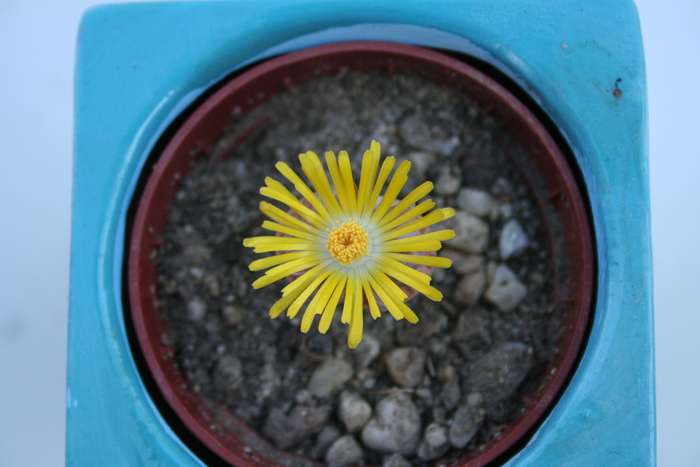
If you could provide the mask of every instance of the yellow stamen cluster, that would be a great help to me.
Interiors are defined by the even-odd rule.
[[[342,224],[342,225],[331,230],[327,240],[326,246],[332,258],[341,264],[345,265],[349,265],[366,255],[366,253],[369,248],[369,236],[366,230],[354,221],[350,221]]]
[[[380,304],[396,319],[406,319],[413,324],[419,320],[416,314],[404,303],[408,296],[398,284],[411,288],[436,301],[442,300],[442,294],[430,285],[431,277],[406,264],[446,268],[451,266],[450,259],[424,254],[439,251],[442,241],[454,238],[453,230],[428,231],[428,227],[455,215],[451,208],[435,209],[436,204],[430,199],[418,202],[433,190],[433,183],[425,182],[399,201],[397,197],[408,180],[410,161],[404,161],[397,165],[394,157],[381,158],[380,144],[374,141],[364,154],[358,185],[354,179],[348,154],[343,150],[336,159],[334,152],[326,152],[325,157],[328,174],[317,155],[310,151],[299,156],[302,169],[312,186],[307,185],[287,164],[280,162],[275,166],[304,200],[299,199],[281,183],[267,176],[260,194],[287,205],[288,211],[262,201],[259,208],[269,219],[261,226],[277,235],[244,239],[243,245],[259,253],[278,252],[274,255],[254,261],[250,265],[251,271],[268,270],[252,284],[256,289],[287,277],[297,277],[282,289],[282,297],[270,308],[270,316],[275,319],[285,310],[290,318],[295,317],[307,302],[301,324],[301,332],[308,332],[316,316],[320,315],[318,329],[322,334],[328,330],[339,303],[343,302],[341,322],[349,325],[348,344],[353,349],[361,342],[364,319],[363,308],[367,306],[373,319],[381,317]]]

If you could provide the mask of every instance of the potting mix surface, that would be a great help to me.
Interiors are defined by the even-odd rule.
[[[532,191],[519,170],[528,170],[525,152],[493,116],[460,93],[412,76],[348,73],[321,78],[277,96],[247,115],[239,117],[235,109],[227,132],[214,148],[191,148],[201,156],[183,181],[170,210],[161,249],[157,250],[159,309],[169,332],[164,338],[173,349],[172,358],[194,391],[215,411],[231,413],[279,449],[302,457],[284,463],[302,465],[311,460],[338,466],[365,464],[397,466],[449,463],[497,438],[546,381],[544,372],[555,353],[565,312],[554,295],[554,271],[567,269],[557,262],[566,255],[552,253],[544,219],[556,231],[556,215],[540,211]],[[366,312],[364,339],[356,350],[347,349],[347,329],[337,312],[328,334],[300,333],[300,317],[269,319],[268,310],[279,299],[284,280],[255,291],[250,285],[262,273],[249,271],[248,264],[261,256],[242,246],[242,239],[263,234],[259,190],[267,176],[286,182],[273,165],[284,160],[299,172],[298,153],[348,150],[358,174],[360,157],[374,138],[382,144],[382,155],[413,161],[405,193],[429,179],[436,184],[431,197],[439,207],[455,207],[458,215],[434,228],[453,228],[457,235],[437,254],[454,259],[451,269],[434,271],[432,284],[445,295],[440,303],[419,295],[408,303],[421,320],[416,324],[396,321],[386,312],[376,321]],[[230,146],[250,128],[256,128],[238,147]]]

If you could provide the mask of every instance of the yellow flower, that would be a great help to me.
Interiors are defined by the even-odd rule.
[[[436,206],[432,200],[419,201],[432,191],[433,183],[425,182],[400,201],[397,197],[408,179],[410,160],[399,163],[382,197],[381,192],[396,163],[394,156],[385,158],[380,168],[380,144],[374,141],[363,156],[359,186],[354,181],[348,153],[341,150],[337,159],[332,151],[325,154],[330,180],[318,156],[311,151],[300,155],[302,169],[311,183],[312,189],[285,163],[280,162],[275,166],[303,197],[303,201],[294,196],[283,184],[267,176],[260,194],[287,205],[289,212],[263,201],[259,209],[273,221],[265,220],[262,226],[278,235],[248,238],[242,243],[260,253],[278,251],[277,255],[253,261],[249,267],[253,271],[271,268],[252,284],[256,289],[289,276],[299,276],[282,289],[282,298],[271,307],[270,316],[276,319],[285,309],[290,318],[295,317],[307,301],[311,299],[303,314],[300,331],[308,333],[316,315],[321,315],[318,328],[322,334],[328,330],[339,302],[343,299],[341,322],[349,325],[348,346],[353,349],[361,342],[363,329],[363,307],[367,306],[374,320],[381,316],[380,305],[384,306],[394,318],[416,323],[419,317],[403,302],[408,296],[397,283],[402,283],[436,301],[442,300],[442,293],[430,285],[430,276],[406,265],[410,264],[445,268],[452,266],[450,259],[420,253],[439,251],[442,241],[455,237],[452,229],[420,234],[420,230],[454,216],[454,210],[449,208],[431,210]]]

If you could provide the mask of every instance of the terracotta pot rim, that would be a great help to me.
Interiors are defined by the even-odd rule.
[[[132,229],[127,261],[128,287],[131,316],[138,342],[148,367],[163,397],[189,430],[218,456],[233,465],[247,466],[260,465],[277,465],[264,458],[254,464],[250,453],[245,452],[238,438],[251,436],[236,429],[236,434],[227,436],[210,429],[212,414],[201,408],[195,411],[197,396],[182,389],[184,381],[167,356],[169,349],[162,342],[162,327],[154,307],[157,296],[154,271],[150,256],[159,239],[158,227],[165,222],[164,208],[177,186],[177,174],[182,175],[186,169],[181,160],[179,168],[172,169],[175,159],[191,148],[193,135],[213,112],[229,116],[231,96],[257,86],[287,87],[291,84],[284,78],[280,84],[274,73],[292,76],[307,63],[315,64],[321,74],[333,71],[332,57],[375,56],[384,63],[383,69],[390,73],[403,70],[408,62],[442,72],[445,80],[463,81],[465,86],[481,86],[490,97],[500,99],[495,105],[502,106],[515,123],[526,128],[542,150],[548,153],[547,169],[558,173],[556,184],[571,211],[572,238],[566,238],[571,267],[578,271],[575,278],[577,293],[567,299],[572,301],[575,329],[569,338],[554,374],[536,399],[506,430],[503,437],[488,444],[488,449],[479,453],[470,453],[460,458],[459,465],[483,465],[499,457],[519,442],[538,424],[559,395],[573,369],[586,336],[594,288],[594,263],[592,238],[585,205],[573,175],[564,157],[552,138],[530,110],[493,79],[463,62],[435,51],[401,44],[378,42],[341,42],[309,48],[270,59],[232,79],[206,99],[184,122],[171,138],[154,167],[139,201]],[[244,112],[258,104],[249,100],[241,103]]]

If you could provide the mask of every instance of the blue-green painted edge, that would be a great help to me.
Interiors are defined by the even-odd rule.
[[[432,45],[431,32],[450,43],[447,33],[467,39],[450,48],[467,48],[498,65],[525,86],[559,126],[573,148],[589,191],[598,248],[599,272],[595,322],[585,356],[568,390],[531,442],[508,465],[651,465],[655,464],[652,313],[645,76],[638,17],[632,1],[534,0],[393,1],[263,0],[257,1],[105,5],[87,11],[80,28],[76,84],[74,191],[69,342],[67,465],[195,465],[199,463],[165,427],[144,391],[124,340],[120,287],[124,212],[145,155],[164,126],[209,83],[244,63],[289,41],[287,48],[333,40],[387,38],[402,42]],[[623,91],[619,99],[612,95],[616,85]]]

